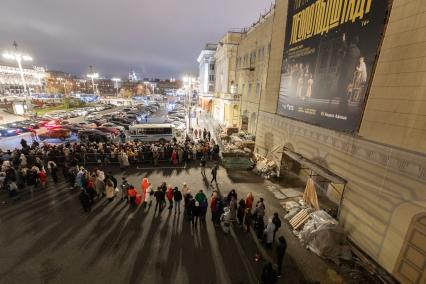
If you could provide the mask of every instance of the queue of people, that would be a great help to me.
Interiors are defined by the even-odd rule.
[[[112,172],[105,172],[100,168],[88,169],[82,166],[84,155],[88,153],[96,154],[99,159],[104,161],[114,157],[126,157],[130,161],[136,157],[151,160],[155,166],[160,157],[169,158],[172,164],[184,163],[191,159],[201,159],[202,171],[205,175],[205,163],[207,159],[213,159],[215,151],[210,142],[195,142],[187,141],[183,143],[149,144],[137,142],[128,142],[123,144],[109,143],[80,143],[59,145],[55,146],[46,144],[42,145],[35,142],[30,146],[21,140],[22,149],[16,149],[12,151],[0,151],[0,157],[2,161],[0,173],[0,184],[2,188],[8,190],[11,197],[16,199],[19,189],[28,188],[32,191],[46,189],[47,176],[50,175],[53,183],[58,183],[60,170],[72,189],[80,190],[79,200],[84,211],[90,212],[94,204],[105,198],[106,204],[119,201],[127,203],[130,208],[134,209],[140,206],[149,209],[154,206],[154,214],[161,214],[166,207],[175,214],[181,214],[181,208],[186,219],[193,226],[204,226],[210,207],[211,219],[214,225],[221,228],[225,234],[230,234],[232,227],[239,228],[250,234],[253,229],[256,236],[268,248],[272,248],[277,233],[282,225],[277,212],[270,217],[265,224],[266,207],[263,197],[255,202],[252,192],[239,200],[236,190],[232,189],[226,196],[222,196],[219,191],[214,190],[208,197],[203,190],[191,190],[187,184],[178,185],[164,182],[156,187],[146,177],[142,179],[139,186],[134,186],[123,176],[119,182]],[[282,263],[286,248],[285,240],[282,236],[278,238],[277,254],[277,266],[276,273],[280,275]],[[216,163],[212,170],[212,178],[211,183],[216,180],[218,167]],[[129,163],[119,163],[124,166]]]

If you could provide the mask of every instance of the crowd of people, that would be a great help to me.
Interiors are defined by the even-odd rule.
[[[105,143],[101,142],[73,143],[59,144],[61,145],[40,144],[35,141],[31,146],[22,138],[21,143],[22,148],[5,151],[0,150],[0,158],[2,162],[0,172],[0,189],[20,188],[43,188],[45,184],[47,171],[51,173],[54,182],[58,182],[58,174],[60,170],[66,180],[72,182],[79,171],[78,165],[84,165],[88,164],[95,165],[118,164],[124,168],[134,163],[149,163],[157,167],[162,162],[174,165],[185,164],[192,160],[217,160],[219,156],[219,148],[213,140],[208,141],[204,140],[179,142],[175,140],[168,143],[152,143],[128,141],[124,143],[112,142]],[[12,190],[12,195],[16,192]]]
[[[58,183],[61,175],[68,182],[71,189],[79,191],[79,200],[85,212],[90,212],[93,205],[103,198],[109,203],[117,200],[127,203],[130,208],[135,208],[139,206],[146,208],[154,207],[154,214],[161,214],[165,208],[173,210],[175,214],[181,214],[181,208],[186,219],[194,226],[202,226],[206,223],[207,213],[210,209],[212,223],[223,230],[224,234],[229,234],[232,227],[239,228],[248,233],[253,230],[258,238],[264,243],[267,248],[271,248],[277,233],[281,226],[281,221],[277,213],[270,217],[265,224],[266,206],[262,197],[256,203],[251,193],[240,199],[235,189],[231,190],[226,196],[222,196],[219,191],[213,191],[209,196],[202,190],[192,190],[185,182],[181,187],[164,182],[156,187],[146,178],[142,180],[140,185],[134,185],[129,183],[126,177],[121,177],[120,181],[110,172],[105,172],[101,169],[103,164],[107,164],[117,159],[121,167],[126,167],[132,162],[144,160],[151,162],[156,166],[161,159],[173,164],[185,163],[191,160],[200,160],[203,176],[205,172],[206,161],[218,159],[219,152],[215,143],[202,133],[203,139],[196,142],[187,140],[180,143],[176,141],[163,144],[151,144],[139,142],[113,143],[68,143],[60,145],[41,144],[34,142],[30,147],[25,140],[20,141],[22,148],[11,151],[0,151],[1,166],[0,173],[0,185],[2,190],[7,190],[12,199],[19,199],[19,192],[28,188],[31,192],[45,189],[48,174],[53,183]],[[271,273],[281,274],[282,261],[286,247],[285,240],[280,236],[277,248],[277,269],[271,269],[265,266],[264,273],[269,280]],[[90,169],[83,166],[87,154],[95,155],[95,160],[100,164]],[[216,181],[218,167],[216,163],[211,172],[212,177],[211,182]]]

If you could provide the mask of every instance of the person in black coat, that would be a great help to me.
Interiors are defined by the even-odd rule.
[[[238,223],[240,226],[241,228],[243,225],[243,221],[245,213],[245,209],[246,207],[244,198],[239,201],[237,212],[237,217]]]
[[[281,225],[281,221],[279,217],[278,212],[277,214],[275,211],[274,216],[272,220],[272,222],[275,226],[275,229],[273,234],[273,238],[275,241],[275,236],[277,231],[280,229]]]
[[[277,275],[273,267],[272,263],[268,262],[266,262],[263,267],[262,272],[260,284],[272,284],[276,283],[277,279]]]
[[[283,261],[287,246],[287,244],[285,238],[282,236],[281,235],[278,239],[278,244],[276,248],[277,264],[278,268],[277,269],[278,278],[279,277],[281,276],[282,266]]]
[[[87,193],[85,189],[82,189],[79,196],[79,199],[85,212],[90,212],[91,206],[90,197],[88,193]]]
[[[192,199],[190,203],[190,205],[192,213],[192,224],[196,226],[200,217],[201,213],[201,207],[198,201],[195,201],[195,199]]]

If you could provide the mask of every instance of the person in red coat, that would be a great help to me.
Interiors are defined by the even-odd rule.
[[[253,206],[254,198],[251,192],[249,192],[247,196],[245,201],[246,207],[247,208],[249,208],[251,210]]]
[[[169,202],[169,206],[168,208],[170,211],[173,207],[173,202],[174,190],[172,186],[170,185],[169,185],[166,192],[166,197]]]
[[[146,198],[146,193],[147,189],[149,186],[149,182],[148,178],[143,178],[142,182],[141,183],[141,191],[143,198],[144,201]]]
[[[38,176],[42,189],[45,189],[47,176],[45,171],[41,170],[40,172],[39,170]]]
[[[174,149],[171,156],[171,160],[173,165],[177,165],[178,159],[177,155],[177,151],[175,150]]]

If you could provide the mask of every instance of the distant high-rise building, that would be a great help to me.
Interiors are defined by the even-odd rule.
[[[140,81],[139,80],[139,79],[135,71],[134,70],[130,70],[129,75],[129,81],[134,82]]]

